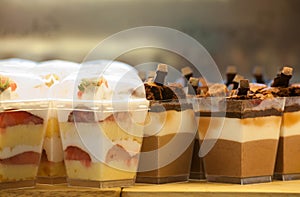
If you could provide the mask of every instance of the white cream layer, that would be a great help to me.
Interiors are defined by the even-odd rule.
[[[12,148],[11,147],[7,147],[3,148],[0,152],[0,159],[6,159],[22,153],[31,151],[39,153],[41,153],[41,147],[40,145],[36,146],[23,145],[19,145]]]
[[[105,161],[106,154],[115,144],[119,144],[132,156],[138,153],[140,149],[141,145],[136,141],[129,138],[125,139],[120,139],[113,142],[109,139],[106,136],[100,129],[100,126],[96,123],[76,123],[76,125],[73,123],[60,123],[60,127],[62,135],[61,134],[63,145],[63,151],[69,146],[75,146],[83,150],[89,154],[91,158],[93,163],[101,161]]]
[[[203,139],[209,124],[209,132],[206,137],[206,139],[217,139],[215,138],[221,139],[239,142],[243,143],[244,142],[259,140],[269,139],[273,139],[277,140],[279,138],[281,121],[281,116],[267,116],[265,117],[261,117],[241,119],[236,118],[208,117],[200,117],[199,129],[200,135],[200,139],[204,140]],[[211,124],[210,120],[211,118]]]
[[[181,133],[196,133],[197,129],[197,123],[194,115],[194,111],[192,109],[188,109],[188,110],[179,111],[173,110],[169,110],[162,112],[148,112],[145,123],[144,136],[161,136],[170,134]]]
[[[64,155],[62,145],[61,139],[58,136],[54,135],[51,138],[45,137],[44,141],[43,148],[46,152],[47,157],[48,161],[55,162],[62,162],[63,160]]]
[[[298,112],[284,112],[283,114],[283,118],[281,128],[280,136],[283,137],[298,135],[300,135],[300,111],[296,111]]]

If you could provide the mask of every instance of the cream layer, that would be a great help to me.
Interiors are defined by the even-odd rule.
[[[63,151],[69,146],[75,146],[81,149],[90,155],[91,159],[93,163],[101,161],[105,161],[106,153],[116,144],[121,145],[130,155],[134,155],[139,153],[141,145],[141,139],[138,142],[136,137],[127,134],[123,131],[114,123],[109,123],[109,120],[105,126],[108,127],[103,129],[103,133],[100,128],[103,123],[80,123],[66,122],[60,123],[61,136],[63,144]]]
[[[274,139],[278,140],[279,139],[281,120],[281,116],[264,116],[266,117],[261,117],[241,119],[236,118],[216,117],[200,117],[199,122],[199,129],[200,139],[204,140],[203,139],[206,133],[207,134],[206,139],[221,139],[239,142],[243,143],[244,142],[259,140],[268,139]],[[207,133],[208,130],[211,132]]]
[[[144,135],[145,137],[154,135],[157,136],[162,136],[170,134],[183,133],[196,133],[197,127],[197,123],[194,115],[194,111],[191,109],[186,109],[188,110],[179,111],[173,110],[169,110],[162,112],[148,112],[145,123]]]
[[[283,115],[282,123],[281,128],[280,136],[283,137],[298,135],[300,135],[300,111],[296,111],[298,112],[284,112]]]
[[[30,151],[34,152],[41,153],[41,146],[39,145],[35,146],[23,145],[19,145],[12,148],[10,147],[5,147],[1,149],[0,154],[0,159],[6,159],[25,152],[30,152]]]
[[[132,169],[131,171],[127,171],[116,169],[118,168],[111,167],[99,162],[95,163],[92,163],[91,166],[87,167],[80,162],[81,161],[68,160],[66,161],[65,161],[67,173],[69,179],[77,179],[101,181],[118,180],[130,179],[134,179],[136,175],[136,168]],[[121,169],[123,169],[127,168],[124,163],[125,162],[119,161],[120,162],[114,161],[114,166],[120,166]]]

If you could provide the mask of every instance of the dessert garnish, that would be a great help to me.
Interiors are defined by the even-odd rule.
[[[191,94],[196,94],[197,92],[199,81],[199,79],[198,78],[190,77],[188,85],[188,94],[193,95]]]
[[[226,84],[227,88],[230,84],[232,84],[234,78],[237,73],[236,67],[234,66],[229,66],[227,67],[226,76],[227,80]]]
[[[281,70],[280,74],[277,75],[272,84],[271,87],[280,87],[285,88],[289,86],[289,82],[292,76],[293,72],[293,68],[286,66]]]
[[[265,82],[263,77],[262,68],[260,66],[256,66],[253,70],[253,75],[255,79],[255,82],[258,83],[264,84]]]
[[[108,84],[107,80],[103,77],[98,78],[100,79],[82,79],[81,83],[78,86],[79,91],[78,92],[77,94],[79,98],[81,98],[86,89],[90,87],[101,87],[103,83],[105,87],[108,88]]]
[[[181,72],[186,79],[188,82],[193,75],[193,72],[191,68],[188,66],[187,66],[183,68],[182,67]]]
[[[17,87],[16,83],[12,80],[9,78],[5,76],[1,76],[0,74],[0,94],[6,90],[6,89],[11,88],[11,91],[15,91]]]
[[[240,96],[247,96],[250,89],[249,82],[247,79],[244,79],[240,80],[240,81],[237,95]]]
[[[154,83],[156,83],[158,85],[163,86],[165,82],[165,77],[166,77],[168,73],[168,69],[166,64],[158,64],[155,77],[154,78]]]
[[[46,85],[49,87],[51,87],[51,86],[59,81],[59,77],[55,74],[49,74],[45,76],[44,75],[44,80]]]

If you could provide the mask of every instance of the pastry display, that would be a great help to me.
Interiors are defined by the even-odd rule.
[[[177,84],[173,84],[165,85],[165,78],[168,72],[166,64],[159,64],[153,82],[147,82],[144,84],[146,92],[146,97],[150,102],[150,106],[145,123],[145,131],[142,148],[142,153],[140,159],[139,171],[137,175],[137,182],[144,183],[164,183],[186,181],[188,180],[192,156],[194,137],[197,129],[192,104],[188,103],[181,86]]]
[[[34,90],[33,85],[40,82],[34,76],[8,73],[0,72],[0,99],[1,103],[0,118],[0,189],[7,188],[34,187],[35,183],[42,150],[42,146],[45,129],[45,121],[47,117],[48,109],[48,101],[38,101],[34,99],[38,91]],[[30,78],[30,83],[24,83],[29,80]]]
[[[102,187],[128,186],[134,184],[138,165],[140,150],[143,138],[143,124],[148,107],[148,103],[145,97],[144,88],[140,88],[143,83],[138,76],[137,71],[128,65],[118,62],[100,61],[85,63],[82,72],[73,77],[67,78],[62,82],[62,86],[58,87],[62,92],[70,91],[68,95],[69,101],[65,101],[65,95],[62,100],[57,97],[58,114],[60,130],[63,144],[64,156],[69,185],[75,186]],[[77,85],[76,92],[71,91],[74,84]],[[97,67],[104,70],[99,71],[97,76]]]

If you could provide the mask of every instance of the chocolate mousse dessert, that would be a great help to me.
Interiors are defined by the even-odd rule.
[[[187,181],[189,176],[190,167],[196,129],[196,124],[192,104],[187,102],[185,93],[180,85],[176,84],[165,85],[165,78],[167,74],[167,65],[163,64],[159,64],[155,75],[154,82],[149,82],[144,84],[147,98],[150,102],[150,108],[149,108],[145,123],[144,135],[140,159],[139,168],[136,181],[142,183],[163,183]]]
[[[289,82],[292,76],[293,69],[289,67],[284,67],[281,72],[274,80],[272,85],[275,90],[277,90],[276,94],[285,97],[285,106],[282,120],[280,136],[276,163],[275,170],[275,178],[282,180],[294,180],[300,178],[300,156],[299,154],[300,146],[299,142],[300,138],[300,91],[300,85],[289,85]]]
[[[204,157],[204,164],[207,180],[211,182],[219,182],[245,184],[271,181],[274,170],[277,148],[284,102],[283,98],[275,98],[271,93],[265,94],[255,93],[251,92],[248,80],[240,80],[239,87],[235,94],[225,99],[220,98],[218,108],[214,108],[205,113],[200,113],[200,119],[203,121],[199,124],[200,136],[201,140],[203,140],[214,145],[211,149]],[[210,122],[218,120],[221,126],[211,125],[217,129],[207,130]]]

